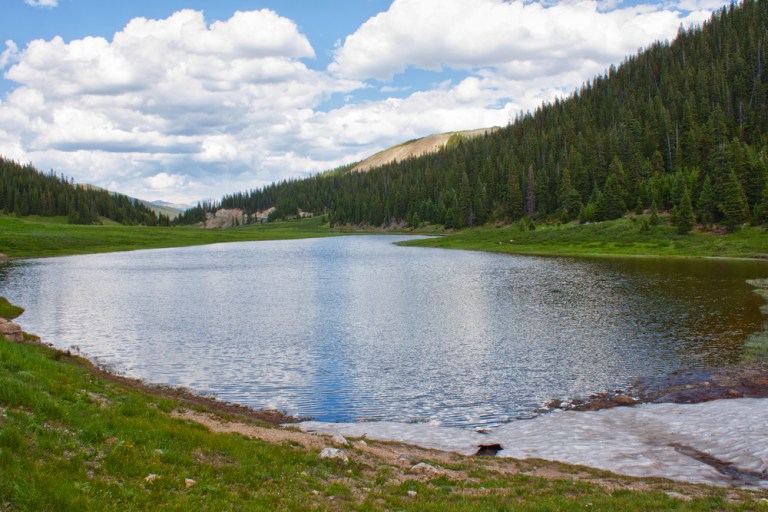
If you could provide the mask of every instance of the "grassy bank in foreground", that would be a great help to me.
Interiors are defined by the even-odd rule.
[[[100,373],[82,359],[39,345],[9,343],[0,337],[0,509],[30,511],[171,510],[413,510],[436,511],[493,510],[768,510],[765,493],[722,489],[657,480],[639,480],[552,462],[464,457],[390,443],[367,442],[344,448],[350,462],[318,458],[321,447],[331,445],[330,439],[264,427],[242,414],[221,415],[202,405],[139,390]],[[177,417],[186,406],[188,416],[216,417],[216,424],[241,433],[215,433],[197,422]],[[269,438],[263,432],[280,432],[293,437],[272,443],[252,437]],[[423,461],[437,468],[434,473],[413,467]]]
[[[677,234],[675,228],[667,225],[658,225],[646,231],[642,230],[642,217],[588,224],[569,224],[558,226],[541,226],[532,231],[522,229],[517,225],[501,227],[485,227],[465,230],[443,237],[404,242],[402,245],[473,250],[536,255],[615,255],[654,256],[738,257],[768,259],[768,231],[764,228],[748,228],[726,235],[696,232],[684,235]]]
[[[209,230],[193,228],[166,227],[125,226],[114,223],[88,226],[67,224],[64,218],[17,217],[0,215],[0,252],[10,257],[42,257],[158,248],[177,247],[228,242],[307,238],[336,235],[327,226],[323,226],[319,218],[245,226],[222,230]]]

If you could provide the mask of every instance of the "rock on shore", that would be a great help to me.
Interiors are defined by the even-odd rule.
[[[23,337],[22,329],[20,325],[9,321],[3,318],[0,318],[0,335],[4,336],[8,341],[15,342],[22,342],[24,338]]]

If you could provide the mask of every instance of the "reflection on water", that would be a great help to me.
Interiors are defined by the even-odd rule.
[[[24,261],[0,267],[0,293],[28,310],[20,320],[26,329],[63,348],[72,345],[127,374],[153,382],[184,386],[255,407],[273,407],[325,421],[376,419],[437,422],[449,425],[492,425],[515,417],[530,417],[538,406],[553,398],[569,398],[629,385],[635,378],[685,368],[724,365],[738,361],[746,334],[761,327],[760,298],[744,280],[768,275],[768,267],[763,263],[703,260],[539,258],[393,246],[398,236],[364,236],[310,240],[244,243]]]

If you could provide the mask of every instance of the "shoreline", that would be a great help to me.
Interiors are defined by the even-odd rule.
[[[629,476],[670,478],[684,482],[768,490],[768,452],[754,441],[736,446],[730,441],[751,434],[738,431],[750,423],[764,426],[760,439],[768,438],[768,411],[762,402],[748,402],[768,397],[768,360],[764,359],[731,367],[700,370],[681,370],[665,376],[639,379],[625,390],[614,390],[566,403],[549,402],[538,418],[506,424],[484,433],[453,427],[376,422],[357,424],[322,424],[274,410],[258,409],[202,395],[187,389],[148,383],[140,379],[120,375],[70,351],[27,337],[24,343],[34,343],[51,348],[63,357],[74,359],[73,364],[84,367],[99,378],[139,392],[174,400],[190,411],[179,413],[178,417],[199,423],[214,431],[229,432],[236,424],[254,422],[271,427],[295,426],[306,432],[334,434],[410,444],[414,450],[436,450],[468,456],[486,454],[478,451],[481,446],[499,446],[488,454],[517,460],[535,458],[605,470]],[[244,432],[262,439],[287,439],[310,449],[318,446],[316,439],[270,434],[245,428]],[[700,428],[692,432],[669,433],[675,429],[661,422],[665,417],[682,417],[678,422],[698,424]],[[706,423],[712,417],[722,424],[732,417],[737,418],[713,445],[705,437],[719,426]],[[193,411],[206,410],[226,419],[222,422]],[[707,410],[703,416],[686,417],[683,410]],[[568,437],[567,432],[597,432],[597,436]],[[644,426],[635,431],[622,431],[619,427],[627,424]],[[645,460],[639,470],[627,462],[639,457]],[[765,410],[766,417],[756,417],[758,409]],[[637,439],[662,439],[661,444]],[[578,446],[589,447],[589,453],[579,452]],[[699,404],[701,408],[685,409],[690,404]],[[547,431],[545,439],[536,436]],[[613,444],[606,448],[609,437]],[[612,413],[603,410],[615,407]],[[279,428],[281,433],[292,429]]]
[[[433,450],[465,456],[496,455],[498,459],[527,460],[533,458],[559,463],[574,464],[634,477],[663,477],[687,483],[737,487],[754,490],[768,490],[768,450],[753,442],[743,452],[745,434],[733,432],[750,423],[764,427],[758,434],[760,439],[768,438],[768,408],[753,405],[768,396],[768,361],[735,367],[705,370],[682,370],[666,376],[639,380],[624,392],[620,390],[594,396],[583,402],[575,400],[567,404],[558,404],[536,418],[509,423],[486,432],[453,427],[387,422],[369,422],[346,424],[323,423],[289,415],[281,411],[254,408],[201,395],[187,389],[148,383],[140,379],[119,375],[100,367],[90,360],[28,335],[22,343],[47,347],[101,379],[139,392],[180,402],[183,407],[175,416],[199,423],[216,432],[237,432],[274,442],[287,439],[311,449],[319,446],[316,437],[300,438],[284,427],[297,427],[308,436],[320,434],[348,436],[354,438],[404,443],[404,450]],[[707,412],[696,419],[678,419],[677,423],[697,423],[715,417],[720,425],[728,418],[737,418],[720,437],[721,444],[703,445],[690,441],[691,433],[684,433],[685,443],[659,425],[660,418],[685,416],[682,412],[692,406],[706,408]],[[654,428],[641,434],[622,432],[619,425],[648,423],[650,416]],[[662,445],[632,444],[627,440],[642,437],[663,438]],[[626,465],[626,461],[645,456],[646,452],[662,456],[650,463]],[[614,446],[606,451],[606,439],[611,436],[622,447],[632,445],[629,455]],[[598,432],[597,439],[583,436],[569,437],[564,432]],[[582,446],[581,451],[557,450],[553,446]],[[718,425],[708,425],[696,433],[706,436]],[[266,425],[260,428],[246,427],[251,422]],[[765,418],[750,418],[763,410]],[[743,468],[745,456],[754,460]],[[264,427],[286,433],[264,432]],[[588,456],[581,452],[592,443]],[[736,448],[729,442],[739,437]],[[562,420],[574,424],[563,428]],[[209,413],[194,412],[203,409]]]
[[[413,458],[429,457],[435,460],[482,459],[519,465],[528,461],[555,465],[566,464],[630,477],[671,479],[681,485],[700,484],[737,488],[764,493],[768,490],[768,448],[762,442],[768,435],[768,409],[761,400],[768,397],[768,375],[761,376],[767,386],[761,389],[761,399],[730,396],[725,399],[708,395],[698,402],[672,401],[668,392],[660,396],[662,400],[619,404],[612,412],[603,408],[575,407],[569,410],[554,411],[529,420],[519,420],[486,432],[461,428],[390,422],[369,422],[342,424],[316,422],[274,410],[258,409],[201,395],[186,389],[147,383],[140,379],[118,375],[99,367],[87,359],[28,336],[21,344],[38,345],[52,350],[73,364],[84,368],[98,378],[142,393],[180,402],[181,407],[170,413],[172,417],[201,424],[213,432],[234,433],[274,443],[294,443],[311,450],[319,450],[326,446],[353,447],[407,468]],[[659,429],[659,418],[673,417],[673,425],[697,423],[683,413],[697,407],[707,408],[697,417],[701,422],[713,417],[716,424],[700,430],[700,436],[726,442],[702,446],[690,441],[691,432],[683,432],[684,444],[667,428]],[[649,417],[654,430],[638,435],[622,431],[620,426],[648,423]],[[716,375],[738,376],[740,368],[711,370]],[[650,446],[631,441],[647,436],[662,443]],[[682,385],[685,391],[711,388],[701,380],[699,386]],[[557,452],[563,446],[575,446],[575,451]],[[757,438],[757,442],[744,441],[747,434]],[[629,453],[622,458],[622,450],[630,444]],[[376,442],[382,442],[388,449],[382,450]],[[759,418],[749,417],[753,413],[762,413]],[[744,457],[752,459],[744,468]],[[752,425],[757,425],[765,431],[757,431]],[[687,378],[691,371],[682,371]],[[746,451],[738,452],[747,443]],[[711,435],[719,427],[721,431]]]

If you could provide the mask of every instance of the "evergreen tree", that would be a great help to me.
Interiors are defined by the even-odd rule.
[[[690,232],[696,220],[687,187],[683,193],[680,203],[676,209],[675,214],[675,223],[678,233],[683,234]]]
[[[651,214],[649,222],[651,226],[655,226],[659,225],[660,221],[658,214],[658,211],[655,200],[651,206]]]
[[[619,218],[625,214],[627,210],[619,180],[616,175],[612,174],[608,176],[604,189],[603,195],[605,203],[605,209],[604,219],[609,220]]]
[[[746,202],[741,185],[733,169],[729,175],[728,179],[724,185],[723,200],[720,205],[720,209],[724,217],[724,223],[729,230],[734,230],[744,224],[748,219],[748,214]]]
[[[768,224],[768,181],[763,189],[761,201],[757,204],[754,210],[754,216],[753,223],[757,225],[763,224],[764,225]]]
[[[709,176],[707,176],[702,187],[697,204],[700,214],[700,219],[703,224],[711,224],[715,219],[718,212],[717,203],[714,189]]]
[[[536,184],[533,164],[529,164],[526,183],[525,215],[530,218],[536,213]]]
[[[472,207],[472,196],[468,177],[466,172],[463,172],[461,176],[459,200],[460,215],[460,219],[456,226],[457,227],[471,226],[474,225],[474,215]]]
[[[508,205],[507,210],[510,219],[515,220],[522,218],[524,214],[523,197],[518,176],[513,173],[510,177],[508,185],[508,196],[507,201]]]

